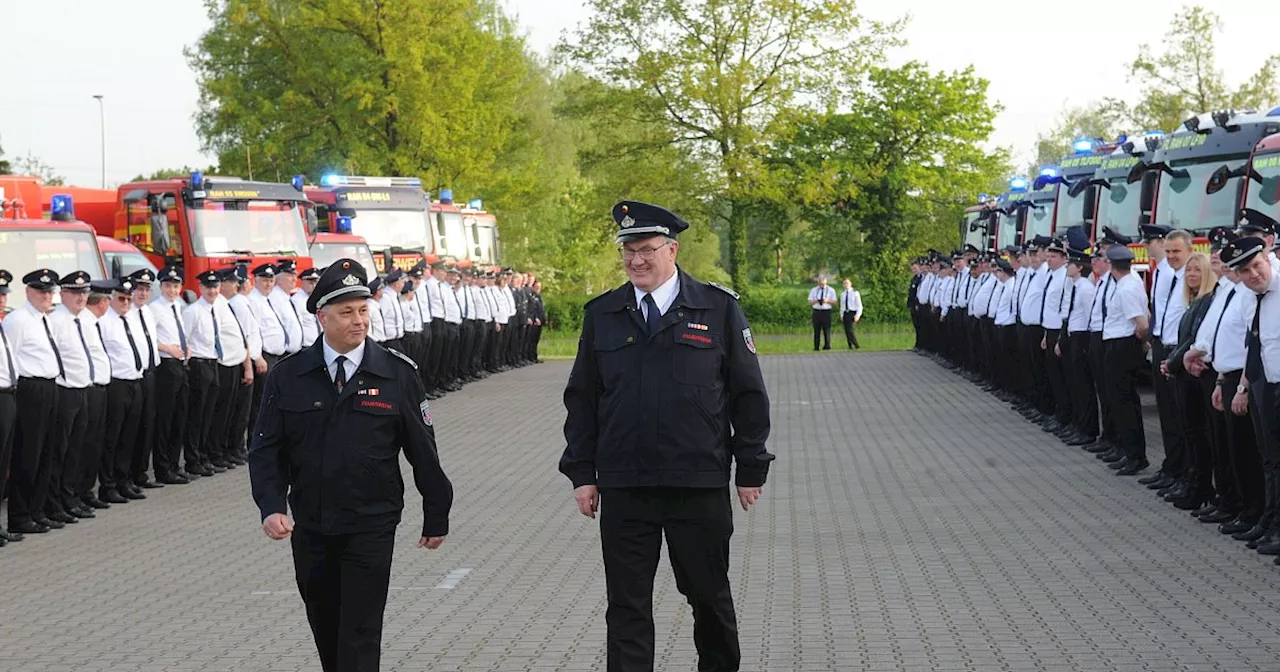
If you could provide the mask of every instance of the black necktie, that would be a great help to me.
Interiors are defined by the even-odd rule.
[[[1172,294],[1177,285],[1178,278],[1175,275],[1170,285],[1166,298],[1166,303],[1162,310],[1160,326],[1161,333],[1156,336],[1161,336],[1166,325],[1167,312],[1168,310]]]
[[[1211,350],[1209,354],[1210,361],[1212,360],[1216,352],[1217,339],[1222,321],[1228,308],[1236,293],[1236,289],[1234,286],[1227,296],[1215,327],[1214,334],[1211,344]]]
[[[340,394],[347,381],[347,376],[345,368],[346,357],[339,355],[335,361],[337,369],[334,378],[334,384]]]
[[[223,357],[223,349],[220,338],[220,332],[216,316],[216,304],[211,307],[211,315],[213,327],[214,343],[215,354],[220,361]]]
[[[283,333],[286,348],[290,347],[290,339],[288,329],[286,329],[282,319],[281,319],[277,310],[268,301],[268,308],[276,318]]]
[[[1064,318],[1067,322],[1066,326],[1069,332],[1070,326],[1069,324],[1071,315],[1074,310],[1074,302],[1076,295],[1077,285],[1073,283],[1072,289],[1069,301],[1069,308],[1067,314]]]
[[[661,316],[655,301],[651,294],[647,294],[643,297],[643,301],[647,309],[646,320],[646,328],[650,337],[651,337],[657,332],[660,318]]]
[[[1265,369],[1262,356],[1262,346],[1260,336],[1260,321],[1263,299],[1267,293],[1262,294],[1257,296],[1257,306],[1247,338],[1248,351],[1246,359],[1245,374],[1251,384],[1266,384]]]
[[[1040,326],[1043,326],[1045,309],[1047,303],[1048,289],[1049,285],[1052,281],[1052,270],[1046,280],[1046,283],[1042,297],[1042,305],[1040,313]]]
[[[156,364],[155,359],[155,352],[151,336],[148,329],[144,315],[142,313],[142,307],[138,308],[139,319],[148,348],[148,370],[155,368]]]
[[[11,349],[1,321],[0,323],[0,341],[3,341],[10,380],[10,387],[16,386],[18,381],[11,353]]]
[[[176,304],[171,304],[171,308],[175,319],[175,323],[179,337],[180,346],[184,354],[182,355],[185,357],[188,351],[187,342],[184,331],[177,309]]]
[[[118,316],[122,323],[129,343],[131,348],[135,364],[135,368],[141,373],[143,371],[143,367],[139,352],[137,348],[136,342],[133,336],[126,317],[123,315]]]
[[[1111,287],[1111,296],[1105,296],[1106,289],[1104,286],[1104,298],[1102,306],[1102,318],[1104,322],[1103,328],[1105,332],[1105,322],[1107,318],[1109,299],[1115,296],[1115,287]],[[1111,285],[1116,285],[1116,283],[1112,281]]]
[[[1101,299],[1105,299],[1105,294],[1109,283],[1109,275],[1103,277],[1099,284],[1101,290],[1095,293],[1094,302],[1091,306],[1090,311],[1089,330],[1092,331],[1092,324],[1093,306]],[[1102,317],[1105,322],[1105,300],[1104,300],[1102,306]]]
[[[76,317],[74,321],[76,325],[79,338],[81,342],[89,367],[91,382],[96,378],[94,362],[91,354],[87,346],[87,343],[82,330],[80,318]]]
[[[56,343],[52,335],[50,327],[48,323],[47,316],[42,316],[43,325],[58,366],[59,376],[65,380],[65,371],[62,359]]]
[[[1158,286],[1158,265],[1153,267],[1152,274],[1151,294],[1149,300],[1148,312],[1152,315],[1155,315],[1154,306],[1154,300],[1156,293],[1155,291]]]

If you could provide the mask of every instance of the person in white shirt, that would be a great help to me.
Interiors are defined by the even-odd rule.
[[[285,354],[292,354],[301,350],[303,342],[303,330],[300,312],[291,300],[291,295],[297,286],[297,266],[294,260],[285,260],[275,266],[275,283],[268,296],[268,301],[280,320],[285,337]]]
[[[814,351],[819,350],[820,339],[824,350],[830,350],[831,312],[837,301],[835,290],[829,286],[826,276],[819,276],[817,286],[810,290],[808,301],[812,309],[812,323],[813,327]]]
[[[111,377],[111,365],[101,333],[100,322],[108,312],[114,280],[100,280],[90,282],[91,289],[87,301],[86,310],[80,312],[81,328],[85,331],[93,364],[92,370],[93,384],[87,389],[88,411],[85,441],[75,494],[82,504],[91,509],[108,509],[111,505],[98,499],[95,489],[98,479],[105,438],[107,392]]]
[[[855,331],[855,326],[861,319],[863,312],[863,306],[861,294],[852,288],[852,281],[846,278],[843,282],[844,289],[840,299],[840,311],[848,348],[851,349],[860,348]]]
[[[461,274],[458,297],[462,307],[463,322],[460,327],[459,377],[464,383],[471,382],[475,379],[473,374],[472,363],[476,351],[479,331],[478,318],[478,308],[475,301],[475,275],[473,269],[468,269]]]
[[[257,330],[259,335],[263,360],[267,363],[267,371],[256,372],[252,391],[248,427],[254,428],[261,405],[261,399],[268,373],[278,360],[285,355],[290,344],[286,342],[285,324],[268,299],[274,289],[277,270],[271,263],[263,263],[252,270],[252,288],[248,289],[246,297],[257,322]]]
[[[440,381],[441,389],[445,391],[456,391],[461,389],[457,375],[457,361],[460,348],[460,326],[462,322],[461,305],[458,299],[456,290],[460,275],[458,269],[451,267],[448,271],[447,282],[439,285],[443,296],[446,331],[446,345],[442,351]]]
[[[181,315],[186,306],[180,299],[184,277],[180,268],[169,264],[158,272],[161,295],[150,304],[156,323],[155,339],[161,356],[155,380],[156,402],[156,428],[153,455],[156,481],[164,485],[186,484],[191,480],[180,473],[180,458],[185,441],[190,387],[187,374],[190,352]]]
[[[133,481],[131,472],[133,449],[139,442],[138,434],[143,403],[142,380],[147,367],[146,344],[137,321],[130,316],[134,314],[132,296],[137,284],[126,277],[117,281],[111,295],[110,311],[99,322],[103,340],[111,364],[112,376],[107,395],[105,441],[99,476],[99,499],[105,502],[115,504],[146,497]]]
[[[1070,396],[1072,435],[1064,438],[1066,445],[1083,446],[1096,442],[1098,435],[1098,413],[1093,369],[1089,356],[1090,339],[1089,322],[1097,289],[1090,277],[1092,258],[1072,246],[1066,270],[1069,289],[1065,291],[1058,312],[1064,316],[1063,336],[1059,337],[1055,353],[1062,358]]]
[[[1017,381],[1016,372],[1018,345],[1014,307],[1014,299],[1016,295],[1015,277],[1016,271],[1009,261],[999,258],[995,263],[997,287],[993,292],[992,306],[994,335],[993,344],[993,381],[1003,401],[1013,401],[1016,397]]]
[[[440,397],[443,393],[440,382],[443,355],[447,344],[443,282],[446,276],[444,261],[435,260],[430,263],[430,273],[424,281],[424,285],[429,307],[428,312],[431,316],[431,342],[428,357],[429,370],[425,374],[428,398],[433,400]]]
[[[1026,403],[1018,409],[1030,420],[1043,426],[1052,420],[1053,408],[1053,398],[1046,373],[1043,319],[1047,301],[1046,291],[1050,278],[1051,270],[1048,264],[1046,247],[1053,241],[1046,236],[1036,236],[1028,246],[1030,261],[1022,286],[1018,307],[1018,320],[1022,336],[1022,350],[1024,359],[1019,367],[1023,375],[1023,389]]]
[[[434,317],[431,306],[429,276],[427,276],[427,263],[424,258],[418,262],[409,273],[415,284],[415,299],[422,322],[422,329],[419,339],[420,362],[418,372],[420,379],[427,390],[429,401],[438,398],[430,392],[429,375],[434,337],[433,329]]]
[[[1105,383],[1117,436],[1115,450],[1103,454],[1102,459],[1114,465],[1120,475],[1134,475],[1147,467],[1145,435],[1137,386],[1138,371],[1145,365],[1145,340],[1149,327],[1146,296],[1141,279],[1132,272],[1133,252],[1124,246],[1112,245],[1105,251],[1112,267],[1112,280],[1103,299],[1103,326]]]
[[[1060,353],[1059,343],[1067,337],[1063,327],[1067,316],[1060,310],[1068,285],[1067,273],[1068,247],[1064,239],[1056,239],[1046,246],[1046,261],[1048,269],[1040,315],[1042,337],[1040,347],[1043,352],[1045,380],[1049,389],[1052,412],[1048,420],[1042,425],[1045,430],[1061,438],[1069,437],[1071,417],[1070,399],[1063,359]]]
[[[188,361],[190,390],[188,419],[186,429],[184,460],[184,471],[192,477],[211,476],[227,469],[219,466],[216,472],[211,462],[211,437],[215,432],[213,419],[220,390],[218,364],[225,352],[224,329],[214,308],[219,298],[220,274],[210,269],[196,276],[200,286],[201,298],[186,307],[183,313],[183,322],[191,355]]]
[[[377,300],[379,307],[383,337],[379,342],[383,345],[403,354],[407,354],[402,342],[405,319],[400,301],[400,292],[406,280],[402,271],[397,268],[390,271],[382,280],[384,289]]]
[[[1182,402],[1178,388],[1173,379],[1163,374],[1159,368],[1177,346],[1179,321],[1187,309],[1187,303],[1183,296],[1185,265],[1191,252],[1192,236],[1185,231],[1174,231],[1166,226],[1145,224],[1140,227],[1153,258],[1162,257],[1154,267],[1150,294],[1152,379],[1160,422],[1165,458],[1157,474],[1182,482],[1188,465],[1186,456],[1187,444],[1184,414],[1179,409]],[[1179,489],[1185,491],[1189,484]]]
[[[13,276],[9,271],[0,269],[0,474],[7,474],[13,448],[14,434],[17,418],[16,390],[19,374],[3,318],[7,308],[8,297]],[[19,533],[12,535],[0,523],[0,548],[12,540],[20,541],[23,535]],[[0,485],[0,494],[6,489]]]
[[[150,489],[163,487],[147,478],[148,465],[151,461],[155,443],[157,397],[156,386],[157,372],[161,359],[157,333],[156,317],[150,306],[152,286],[157,276],[150,268],[143,268],[130,275],[135,284],[133,297],[134,308],[130,315],[141,334],[140,347],[145,346],[143,356],[146,367],[143,374],[142,385],[143,401],[137,436],[138,445],[134,449],[130,470],[135,484],[142,488]]]
[[[306,309],[306,301],[314,290],[317,281],[320,276],[320,270],[313,267],[298,274],[298,289],[289,296],[295,313],[300,321],[302,333],[302,347],[309,347],[318,337],[319,332],[318,325],[314,315],[310,314]]]
[[[416,298],[418,283],[414,281],[406,274],[407,278],[401,291],[401,307],[405,320],[405,333],[401,340],[407,354],[421,370],[425,360],[420,348],[423,323],[419,304]]]
[[[469,288],[475,308],[475,325],[474,329],[476,342],[470,368],[472,379],[479,379],[487,377],[486,364],[486,358],[487,350],[491,344],[490,340],[494,331],[494,323],[492,305],[485,289],[486,281],[484,272],[476,272]]]
[[[212,427],[204,452],[208,467],[216,473],[218,468],[231,469],[246,463],[240,452],[244,437],[238,434],[237,413],[245,391],[251,391],[255,380],[255,363],[250,355],[248,338],[228,300],[222,293],[225,283],[221,283],[234,269],[219,271],[219,290],[212,304],[212,317],[216,317],[222,351],[217,360],[218,392],[210,422]],[[278,304],[286,297],[280,296],[274,303]],[[213,326],[211,320],[205,324]],[[286,310],[292,311],[291,304]]]
[[[49,320],[56,335],[59,353],[65,372],[57,378],[58,404],[54,430],[57,434],[57,441],[50,457],[48,495],[45,500],[44,513],[46,518],[66,524],[77,523],[79,519],[96,517],[79,500],[76,492],[81,473],[88,419],[88,402],[87,389],[92,385],[94,364],[88,348],[88,337],[80,317],[87,301],[91,278],[87,272],[75,271],[60,278],[61,304],[50,313]]]
[[[57,349],[57,325],[50,322],[47,314],[53,309],[53,291],[59,279],[56,272],[46,268],[33,271],[22,277],[26,288],[26,304],[5,316],[3,324],[19,379],[16,395],[17,416],[23,419],[22,431],[17,433],[9,477],[8,518],[10,534],[43,533],[66,526],[43,516],[49,483],[47,469],[42,469],[56,449],[58,435],[53,424],[57,414],[57,379],[64,376],[64,367]]]
[[[381,309],[381,303],[385,290],[382,278],[374,277],[368,284],[370,294],[366,301],[369,317],[369,338],[380,344],[385,344],[387,337],[384,318]]]

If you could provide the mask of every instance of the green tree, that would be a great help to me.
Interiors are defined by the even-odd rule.
[[[29,154],[27,156],[14,159],[12,163],[13,174],[37,176],[47,185],[56,186],[65,185],[65,178],[56,172],[54,168],[37,157]]]
[[[212,175],[216,175],[220,171],[215,167],[210,167],[202,169],[198,168],[193,168],[185,165],[181,168],[163,168],[153,171],[149,174],[140,173],[131,178],[129,182],[160,180],[175,178],[185,178],[191,175],[192,172],[198,171],[207,176]]]
[[[728,261],[733,284],[742,289],[747,281],[747,229],[762,159],[783,129],[779,122],[805,104],[821,107],[833,102],[837,85],[881,55],[899,26],[868,21],[859,16],[853,0],[772,0],[768,2],[721,0],[589,0],[593,15],[573,43],[564,45],[564,51],[583,71],[608,85],[607,91],[622,96],[585,101],[606,116],[665,126],[669,143],[692,145],[691,154],[706,166],[727,223]]]
[[[1278,90],[1277,69],[1280,64],[1280,56],[1273,55],[1265,59],[1258,71],[1237,87],[1230,87],[1216,62],[1216,37],[1222,30],[1220,17],[1212,11],[1200,6],[1189,6],[1173,17],[1164,40],[1164,51],[1156,54],[1149,45],[1142,45],[1136,59],[1129,64],[1131,77],[1142,85],[1141,99],[1133,108],[1131,116],[1139,130],[1145,129],[1170,131],[1192,115],[1219,109],[1261,108],[1275,101]]]
[[[1058,163],[1061,158],[1072,153],[1074,140],[1081,138],[1112,140],[1125,130],[1129,122],[1130,110],[1124,102],[1116,99],[1109,98],[1102,101],[1069,108],[1061,112],[1053,128],[1037,135],[1034,163],[1026,168],[1025,174],[1035,176],[1041,166]]]

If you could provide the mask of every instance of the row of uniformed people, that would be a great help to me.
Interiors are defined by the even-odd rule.
[[[1280,321],[1267,321],[1269,288],[1280,284],[1280,264],[1273,253],[1277,223],[1262,213],[1247,210],[1236,231],[1220,228],[1211,232],[1211,254],[1192,253],[1190,233],[1152,224],[1140,227],[1151,261],[1151,293],[1132,271],[1131,240],[1106,228],[1091,258],[1082,253],[1089,241],[1078,228],[1061,240],[1035,239],[1024,249],[1007,249],[1019,268],[993,254],[973,257],[977,264],[956,263],[937,254],[917,261],[912,306],[922,351],[928,351],[1007,401],[1069,445],[1085,447],[1122,474],[1134,474],[1148,467],[1137,381],[1149,351],[1166,458],[1157,473],[1139,480],[1165,499],[1264,554],[1280,555],[1280,428],[1276,418],[1280,377],[1280,352],[1270,361],[1269,336],[1280,347]],[[961,329],[979,344],[953,360],[955,341],[936,341],[944,317],[969,323]],[[948,263],[976,284],[963,313],[954,298],[955,276],[941,268]],[[938,287],[952,287],[952,298],[938,295]],[[1037,353],[1025,346],[1039,339]]]

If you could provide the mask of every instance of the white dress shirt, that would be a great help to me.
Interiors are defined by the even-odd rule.
[[[828,299],[834,304],[837,298],[834,288],[829,285],[825,287],[819,286],[813,287],[809,294],[809,301]],[[821,303],[810,305],[813,310],[831,310],[833,305]],[[655,296],[655,302],[658,297]]]
[[[182,342],[186,335],[185,328],[182,322],[181,313],[186,306],[180,306],[177,301],[169,301],[162,296],[152,302],[150,306],[156,321],[156,331],[157,345],[169,345],[181,349]],[[161,351],[159,354],[162,359],[173,359],[169,353]]]
[[[1108,289],[1108,295],[1104,297],[1106,313],[1103,334],[1104,340],[1112,340],[1134,336],[1136,332],[1135,319],[1147,314],[1147,297],[1141,280],[1137,274],[1130,272],[1122,278],[1112,283]]]
[[[951,305],[950,298],[956,285],[957,279],[955,276],[943,277],[938,284],[935,299],[935,305],[940,308],[940,314],[945,317],[949,312]]]
[[[458,300],[456,292],[451,284],[444,282],[439,285],[444,308],[443,311],[445,321],[454,324],[462,324],[461,304]]]
[[[133,314],[133,309],[125,315],[121,315],[111,307],[99,322],[103,341],[111,363],[112,379],[131,381],[140,380],[147,365],[146,358],[146,345],[134,319],[127,317]]]
[[[368,337],[379,343],[385,342],[388,338],[386,331],[382,312],[379,301],[369,297],[366,302],[370,323]]]
[[[106,346],[101,334],[100,319],[89,310],[83,310],[79,316],[81,320],[81,328],[85,331],[89,348],[94,364],[92,371],[94,385],[104,386],[110,383],[112,371],[111,362],[106,350]],[[107,318],[111,312],[108,307],[108,313],[103,315],[103,319]]]
[[[493,322],[493,309],[492,304],[488,297],[484,287],[474,286],[469,289],[471,289],[474,304],[475,302],[477,319],[484,322]]]
[[[249,293],[247,298],[258,321],[258,330],[261,336],[263,352],[274,355],[282,355],[286,353],[284,323],[269,303],[267,297],[256,289]]]
[[[158,347],[156,321],[155,316],[148,305],[140,306],[134,305],[128,314],[129,318],[133,320],[134,334],[138,342],[145,370],[154,369],[160,363],[160,354]]]
[[[1072,288],[1065,292],[1062,306],[1063,314],[1067,315],[1067,329],[1069,334],[1084,333],[1089,332],[1089,323],[1097,288],[1088,276],[1081,276],[1072,283]]]
[[[388,287],[383,290],[382,298],[378,300],[385,335],[387,340],[401,339],[404,333],[404,318],[397,291],[392,288]]]
[[[1016,322],[1015,308],[1016,298],[1016,284],[1015,277],[1011,277],[1000,284],[995,291],[994,306],[995,326],[1013,326]]]
[[[1238,322],[1238,317],[1232,317],[1231,312],[1240,310],[1240,305],[1253,295],[1246,287],[1232,282],[1225,277],[1218,279],[1218,289],[1194,338],[1192,348],[1205,353],[1204,362],[1211,364],[1218,373],[1229,373],[1243,369],[1245,362],[1245,328],[1249,326]]]
[[[1156,307],[1152,319],[1161,331],[1152,331],[1164,345],[1172,348],[1178,346],[1178,326],[1183,315],[1188,308],[1183,287],[1186,265],[1174,272],[1165,273],[1159,278],[1166,287],[1154,295]]]
[[[853,312],[855,319],[860,319],[863,312],[862,299],[859,290],[850,289],[843,291],[840,301],[840,311],[842,316],[848,312]]]
[[[267,298],[269,304],[278,317],[285,337],[284,352],[289,353],[297,353],[302,347],[302,329],[300,317],[288,294],[277,284]]]
[[[923,275],[922,280],[917,290],[917,303],[921,305],[928,305],[931,294],[933,285],[936,279],[936,275],[930,272]]]
[[[654,302],[658,309],[660,316],[665,314],[673,304],[678,294],[680,273],[678,271],[651,292],[645,292],[633,286],[636,301],[641,313],[642,318],[647,320],[648,308],[642,298],[647,294],[652,294]],[[831,298],[835,299],[833,294]]]
[[[1069,281],[1065,265],[1055,270],[1050,270],[1047,277],[1044,298],[1042,326],[1048,330],[1061,330],[1066,317],[1066,312],[1062,310],[1062,304],[1069,293]]]
[[[416,299],[411,299],[407,298],[401,302],[401,306],[405,319],[405,324],[404,326],[406,333],[421,333],[423,327],[423,323],[419,312],[419,308]]]
[[[1030,274],[1025,281],[1020,304],[1019,322],[1028,326],[1042,326],[1042,315],[1050,273],[1047,262],[1046,262]]]
[[[417,283],[415,287],[415,301],[418,305],[419,313],[425,326],[431,322],[433,315],[431,311],[431,302],[429,294],[430,290],[430,285],[423,281]]]
[[[433,320],[444,320],[446,312],[444,298],[444,289],[447,285],[433,276],[426,279],[424,283],[427,288],[427,295],[429,306],[429,312]]]
[[[243,340],[247,341],[248,355],[255,360],[262,360],[263,347],[260,330],[259,321],[252,305],[246,296],[238,293],[227,300],[240,328]]]
[[[47,316],[37,311],[29,301],[4,318],[6,333],[13,351],[15,368],[20,378],[27,377],[53,380],[59,377],[59,369],[58,360],[53,348],[53,343],[57,341],[57,335],[52,333],[56,325],[50,324],[46,332]]]
[[[1106,273],[1102,277],[1095,285],[1096,291],[1094,292],[1088,325],[1090,333],[1101,333],[1103,330],[1103,300],[1113,280],[1110,273]]]
[[[300,288],[289,297],[295,312],[299,319],[302,332],[302,347],[308,347],[313,344],[319,335],[319,329],[316,317],[307,310],[306,304],[310,295]]]
[[[952,288],[949,303],[951,308],[967,309],[973,280],[971,271],[966,268],[958,272]]]
[[[366,344],[362,341],[356,348],[342,356],[347,357],[343,364],[346,373],[345,380],[352,381],[362,361]],[[329,377],[332,382],[337,379],[337,358],[339,354],[325,341],[322,345],[323,355]]]
[[[981,318],[992,317],[995,315],[991,311],[991,305],[997,283],[993,273],[985,273],[979,278],[969,309],[969,314],[974,317]]]
[[[1261,355],[1265,376],[1267,383],[1280,383],[1280,273],[1273,272],[1271,281],[1261,302],[1261,313],[1259,334],[1262,348]],[[1239,320],[1246,330],[1251,329],[1253,320],[1259,308],[1258,295],[1242,286],[1243,296],[1236,298],[1241,304],[1238,315]],[[1264,382],[1250,380],[1250,384]]]
[[[494,321],[499,324],[506,325],[511,316],[508,312],[508,308],[504,299],[501,295],[500,288],[495,285],[485,288],[491,301],[494,317]]]
[[[69,389],[85,389],[93,383],[90,368],[91,354],[88,349],[89,333],[83,331],[83,321],[77,324],[77,316],[72,314],[65,305],[58,305],[48,317],[57,341],[58,349],[64,366],[65,376],[59,376],[56,380],[58,386]],[[80,314],[91,314],[86,310],[82,310]]]
[[[14,387],[20,374],[14,354],[11,348],[11,343],[6,330],[9,328],[4,321],[0,319],[0,334],[4,335],[0,339],[0,389],[10,389]]]

